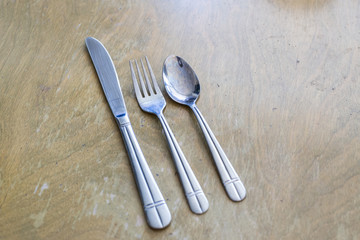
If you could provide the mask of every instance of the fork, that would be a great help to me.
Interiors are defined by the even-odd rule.
[[[146,69],[142,59],[140,59],[142,71],[140,69],[136,60],[131,60],[129,61],[136,97],[139,105],[143,111],[154,114],[158,117],[164,130],[167,141],[168,142],[173,159],[178,172],[179,177],[189,206],[192,212],[199,214],[205,213],[209,207],[208,201],[202,189],[191,168],[184,155],[163,114],[163,111],[166,105],[166,102],[157,83],[156,79],[147,57],[145,56],[148,72]],[[139,86],[136,74],[134,70],[133,64],[135,64],[139,80],[141,87],[141,91]],[[148,71],[150,74],[153,85],[153,88],[149,80]],[[145,78],[146,84],[145,86],[144,78]]]

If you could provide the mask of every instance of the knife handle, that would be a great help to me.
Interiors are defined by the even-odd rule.
[[[170,224],[171,220],[171,215],[167,205],[158,187],[146,161],[138,143],[131,125],[129,121],[124,121],[123,116],[122,119],[116,118],[126,147],[133,171],[137,186],[142,202],[144,210],[145,215],[148,223],[151,228],[158,229],[162,229],[166,227]]]
[[[209,147],[213,157],[216,167],[228,196],[232,201],[240,201],[244,199],[246,195],[246,190],[238,175],[231,164],[222,148],[214,135],[211,130],[204,118],[195,104],[190,106],[194,113],[204,134]]]
[[[209,204],[207,199],[197,179],[185,157],[163,114],[161,112],[158,116],[164,130],[166,138],[170,148],[171,152],[181,183],[191,211],[197,214],[202,214],[206,212],[209,208]]]

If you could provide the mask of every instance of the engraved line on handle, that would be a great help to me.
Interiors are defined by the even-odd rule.
[[[208,143],[216,165],[217,165],[217,169],[221,178],[226,191],[231,200],[236,201],[241,201],[246,195],[246,191],[239,177],[227,157],[217,140],[215,136],[211,131],[210,127],[207,124],[196,105],[195,104],[191,106],[195,114],[204,133],[206,139]],[[241,190],[239,193],[239,189],[236,183],[240,183]],[[227,187],[232,183],[234,186],[234,188]]]
[[[186,196],[189,197],[196,196],[202,194],[203,194],[205,193],[201,190],[197,190],[197,191],[186,193]]]
[[[152,203],[149,204],[154,204],[154,199],[153,194],[149,186],[149,184],[147,179],[145,176],[144,171],[141,164],[139,160],[140,158],[137,151],[136,152],[136,147],[134,146],[133,139],[132,140],[130,136],[131,136],[130,129],[128,129],[129,125],[131,128],[131,124],[124,126],[125,131],[129,138],[131,146],[136,156],[135,162],[136,161],[137,161],[139,166],[139,168],[141,172],[141,176],[143,177],[147,187],[147,189],[149,192],[151,197]],[[161,224],[164,225],[163,222],[163,221],[160,216],[159,212],[157,208],[155,208],[159,219],[160,219]],[[143,198],[141,195],[141,199],[143,200]],[[144,207],[144,211],[146,209],[148,209]],[[139,147],[140,151],[142,150]],[[140,191],[140,188],[139,189]]]
[[[194,213],[201,214],[207,211],[208,207],[208,203],[204,193],[203,192],[199,183],[180,147],[167,122],[165,118],[161,112],[158,116],[164,129],[166,137],[167,137],[171,152],[172,152],[174,161],[179,173],[179,177],[186,197],[190,208]],[[194,196],[201,211],[200,212],[195,209],[191,199]],[[198,194],[199,196],[201,192],[203,195],[203,200],[199,199]],[[192,193],[197,192],[197,195]],[[204,206],[204,200],[206,203]]]
[[[206,132],[207,135],[208,133],[209,138],[217,151],[217,154],[221,160],[221,162],[226,171],[227,178],[230,179],[231,179],[229,172],[229,170],[224,162],[224,161],[221,155],[220,156],[220,152],[214,141],[214,140],[211,135],[208,129],[209,127],[202,116],[200,112],[196,106],[197,105],[193,105],[193,109],[197,114],[198,115],[200,120],[203,125]]]
[[[159,206],[167,204],[165,202],[165,200],[161,200],[159,201],[158,201],[154,203],[150,203],[144,206],[144,210],[150,209],[155,207],[155,208]]]
[[[190,181],[190,178],[188,173],[184,165],[183,161],[181,161],[181,156],[178,149],[175,144],[173,137],[170,131],[171,131],[168,125],[165,120],[164,116],[163,115],[159,115],[161,116],[159,117],[161,121],[164,125],[165,129],[167,132],[171,140],[171,145],[172,143],[176,152],[179,157],[180,160],[179,161],[187,177],[188,182],[189,182],[191,187],[194,192],[195,190],[195,189],[193,185],[192,181]]]
[[[226,185],[236,182],[240,182],[241,181],[240,178],[232,178],[231,180],[227,180],[222,183],[225,185]]]

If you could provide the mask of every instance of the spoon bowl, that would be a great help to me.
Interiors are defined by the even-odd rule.
[[[188,63],[180,57],[172,55],[167,57],[164,63],[163,72],[163,78],[166,90],[169,96],[175,101],[181,104],[184,104],[189,106],[194,105],[200,93],[200,86],[199,81],[195,73]]]

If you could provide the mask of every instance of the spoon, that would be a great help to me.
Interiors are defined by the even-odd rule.
[[[167,57],[163,66],[163,78],[166,90],[171,99],[181,104],[189,106],[193,111],[205,136],[207,142],[213,157],[216,167],[229,198],[234,201],[240,201],[244,199],[246,195],[246,191],[244,186],[220,145],[195,103],[200,93],[200,86],[199,81],[195,73],[188,63],[183,59],[177,56],[172,55]]]

